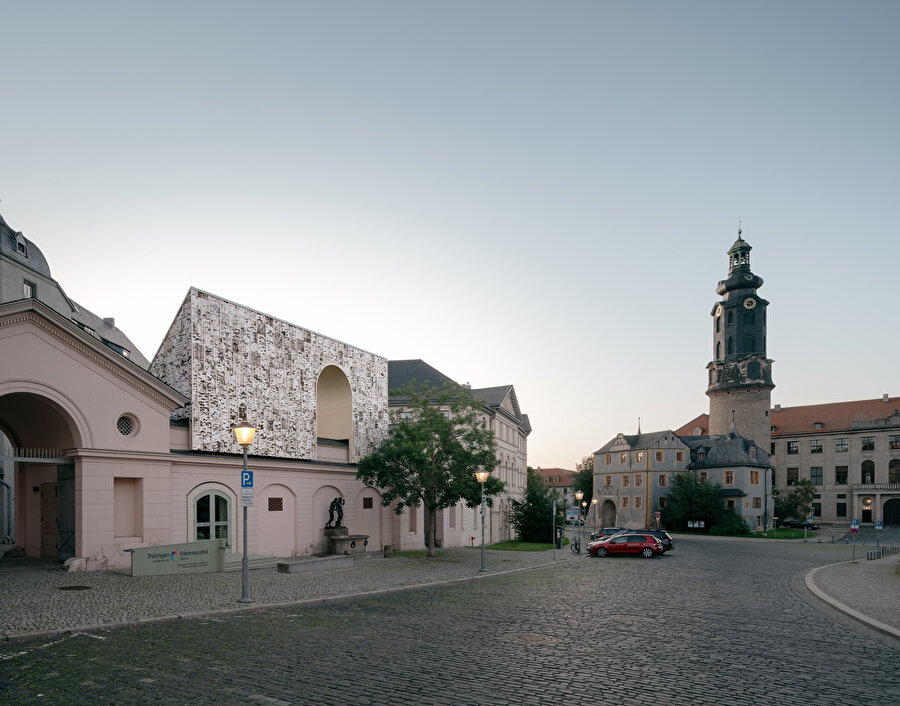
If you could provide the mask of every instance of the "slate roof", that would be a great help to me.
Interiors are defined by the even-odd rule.
[[[439,388],[448,385],[456,387],[464,387],[420,359],[409,360],[388,360],[388,369],[389,405],[402,405],[403,397],[393,393],[402,389],[413,382],[417,384],[427,383],[433,387]],[[485,407],[495,414],[500,410],[505,399],[509,396],[514,410],[513,417],[527,436],[532,430],[527,415],[521,414],[513,385],[503,385],[494,387],[469,389],[472,395],[483,403]],[[504,414],[510,414],[505,409]]]
[[[613,451],[613,446],[617,446],[616,452],[625,450],[644,449],[655,448],[659,441],[665,437],[674,437],[679,436],[671,430],[663,430],[663,431],[644,433],[629,435],[620,434],[608,442],[594,453],[609,453]],[[623,440],[627,445],[627,449],[620,448]]]
[[[99,340],[115,351],[121,354],[123,350],[128,351],[128,359],[145,369],[149,368],[149,362],[126,335],[114,325],[114,319],[105,320],[69,298],[58,283],[52,279],[49,266],[45,257],[38,247],[20,233],[13,230],[0,215],[0,255],[33,271],[50,281],[69,305],[65,310],[56,309],[57,313],[77,323],[85,334]],[[41,295],[44,289],[43,283],[39,283],[37,289],[37,298],[45,304],[51,306]],[[18,249],[17,238],[22,238],[26,244],[26,253],[20,253]]]
[[[20,233],[13,230],[0,215],[0,254],[47,278],[52,279],[47,261],[40,249],[32,242],[26,238]],[[26,242],[26,255],[18,252],[17,236],[21,237]]]
[[[759,447],[751,440],[739,435],[733,424],[728,434],[719,436],[694,436],[682,437],[682,441],[690,447],[691,453],[691,462],[687,468],[692,470],[742,466],[746,467],[771,468],[769,452]]]

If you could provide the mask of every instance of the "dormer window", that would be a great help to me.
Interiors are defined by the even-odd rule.
[[[23,298],[36,298],[36,286],[34,283],[27,280],[23,280]]]
[[[757,448],[754,446],[749,449],[749,456],[752,460],[757,458]]]
[[[698,453],[698,461],[703,461],[705,458],[705,452],[702,451]]]
[[[27,249],[27,243],[21,233],[16,233],[17,252],[26,258],[28,256]]]
[[[815,422],[813,426],[814,426],[814,429],[822,429],[823,427],[823,423],[821,422]]]

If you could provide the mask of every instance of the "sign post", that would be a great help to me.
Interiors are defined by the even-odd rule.
[[[551,537],[552,547],[552,554],[551,552],[552,561],[555,561],[556,537],[556,527],[555,523],[557,511],[556,499],[553,499],[552,504],[552,533]]]
[[[851,520],[851,526],[850,530],[852,537],[852,562],[850,563],[855,563],[855,549],[856,537],[859,533],[859,519],[855,518]]]
[[[777,521],[778,517],[774,516],[772,516],[773,532],[773,541],[777,541]]]
[[[880,533],[883,528],[883,523],[880,519],[874,522],[875,526],[876,534],[876,547],[880,547]]]

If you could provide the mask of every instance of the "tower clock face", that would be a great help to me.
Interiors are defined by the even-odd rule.
[[[743,305],[748,310],[755,308],[758,302],[752,297],[744,300]]]
[[[753,279],[753,275],[751,273],[747,273],[744,275],[744,279],[749,281]]]
[[[721,305],[717,305],[715,311],[715,315],[717,316],[721,316],[723,309]]]

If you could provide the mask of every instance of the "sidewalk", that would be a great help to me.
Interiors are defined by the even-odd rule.
[[[246,606],[235,602],[241,595],[241,572],[138,577],[107,571],[68,573],[53,561],[23,558],[6,558],[0,561],[0,584],[3,590],[3,609],[0,613],[0,642],[43,635],[82,631],[140,623],[187,618],[305,602],[320,602],[355,596],[477,579],[553,563],[552,550],[539,552],[487,551],[485,573],[480,573],[481,547],[440,549],[436,559],[415,558],[396,556],[387,560],[378,555],[355,559],[352,568],[313,571],[297,574],[278,573],[275,569],[252,570],[249,576],[249,593],[256,603]],[[570,561],[574,554],[566,547],[555,552],[556,562]]]
[[[820,599],[853,618],[884,633],[900,639],[900,553],[879,559],[866,560],[864,551],[861,560],[858,556],[855,563],[845,562],[828,565],[811,570],[805,577],[806,587]]]

